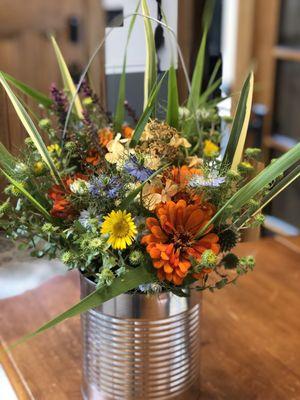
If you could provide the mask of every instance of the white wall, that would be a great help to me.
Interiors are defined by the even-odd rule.
[[[121,73],[125,46],[131,17],[124,20],[124,26],[115,28],[106,41],[105,49],[106,69],[106,74],[114,74]],[[127,54],[127,72],[144,72],[145,60],[146,55],[143,18],[137,17],[134,28],[132,32],[131,38]],[[161,63],[161,69],[165,70],[169,68],[172,54],[174,54],[175,66],[177,63],[177,54],[175,42],[171,40],[165,29],[165,46],[159,55]],[[103,0],[103,5],[105,9],[112,9],[123,8],[124,17],[133,13],[137,4],[137,0]],[[178,0],[162,0],[162,7],[164,11],[169,25],[177,34],[177,12]],[[154,0],[148,0],[151,16],[157,18],[157,2]],[[153,21],[153,30],[157,24]],[[106,32],[110,29],[106,27]]]

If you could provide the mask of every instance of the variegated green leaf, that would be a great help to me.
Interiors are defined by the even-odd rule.
[[[12,348],[19,344],[55,326],[65,320],[72,317],[85,312],[92,308],[98,307],[105,302],[121,294],[125,293],[138,287],[139,285],[153,282],[157,279],[152,273],[148,272],[144,265],[130,270],[126,274],[126,278],[117,277],[110,286],[98,289],[93,292],[66,311],[51,320],[39,328],[34,332],[27,335],[9,347]]]
[[[151,93],[157,81],[157,61],[155,43],[154,39],[154,35],[151,22],[148,18],[144,18],[144,23],[146,42],[146,61],[144,81],[144,109],[146,109],[149,99]],[[142,11],[145,16],[150,16],[149,8],[148,7],[147,0],[142,0],[141,5],[142,3]]]
[[[229,166],[231,169],[236,170],[237,166],[240,162],[242,158],[250,117],[251,113],[251,109],[253,93],[254,80],[253,73],[251,72],[244,83],[238,104],[235,116],[232,125],[232,127],[228,143],[225,151],[224,156],[222,163],[222,167]]]
[[[76,88],[73,81],[70,73],[67,66],[59,47],[54,37],[52,36],[51,35],[51,39],[60,70],[62,77],[65,89],[69,91],[70,95],[70,100],[72,99],[76,92]],[[78,116],[81,120],[83,117],[83,113],[82,115],[83,110],[79,96],[76,94],[75,100],[74,105],[75,103],[75,108]]]
[[[53,103],[52,100],[42,93],[34,89],[29,86],[6,73],[2,72],[2,73],[8,82],[9,82],[19,90],[26,95],[30,96],[31,98],[35,100],[46,108],[50,108]]]
[[[59,173],[53,162],[49,153],[38,131],[30,117],[24,107],[13,92],[6,81],[4,76],[0,71],[0,81],[10,99],[15,110],[21,122],[35,145],[43,160],[50,170],[54,179],[55,179],[56,183],[62,183]]]

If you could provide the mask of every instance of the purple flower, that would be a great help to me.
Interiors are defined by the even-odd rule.
[[[127,173],[134,177],[138,180],[142,182],[143,182],[149,178],[153,173],[153,171],[145,167],[140,163],[139,162],[135,156],[131,155],[129,159],[125,164],[124,169]]]
[[[115,199],[118,195],[122,187],[122,183],[120,181],[118,177],[110,177],[103,175],[99,175],[99,176],[95,178],[89,183],[88,188],[89,192],[93,197],[106,196],[110,199]]]
[[[58,114],[60,123],[64,124],[68,108],[68,101],[66,96],[64,92],[59,90],[54,83],[51,86],[50,90],[51,96],[54,102],[53,107],[54,111]]]

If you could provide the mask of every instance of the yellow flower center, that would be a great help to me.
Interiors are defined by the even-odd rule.
[[[112,232],[115,236],[120,238],[121,237],[127,236],[129,233],[129,225],[126,220],[121,220],[117,222],[112,226]]]

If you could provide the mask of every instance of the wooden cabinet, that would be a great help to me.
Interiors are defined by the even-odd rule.
[[[100,0],[65,0],[61,1],[55,0],[48,2],[41,0],[1,0],[0,5],[0,69],[39,90],[48,94],[51,83],[55,82],[60,83],[60,75],[54,53],[49,38],[49,34],[54,34],[69,66],[74,75],[79,75],[93,51],[104,35],[104,20]],[[0,141],[10,149],[16,155],[26,135],[3,90],[0,89]],[[103,52],[96,57],[92,66],[90,76],[94,86],[104,101],[104,66]],[[24,98],[25,102],[29,102],[28,98]]]

